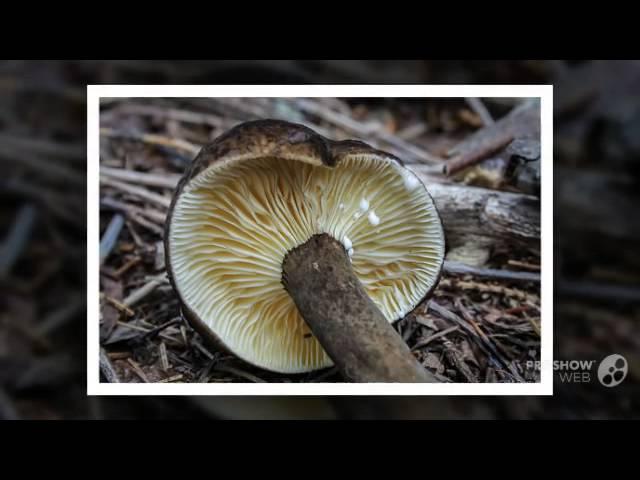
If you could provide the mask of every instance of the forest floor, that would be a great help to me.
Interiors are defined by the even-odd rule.
[[[526,200],[535,232],[523,243],[517,233],[490,231],[496,238],[479,246],[459,245],[449,252],[443,275],[432,299],[394,325],[422,364],[444,382],[539,382],[541,316],[540,307],[539,182],[530,170],[514,172],[514,163],[528,155],[539,161],[539,130],[508,119],[519,106],[518,100],[485,101],[478,99],[425,99],[420,101],[313,99],[107,99],[101,104],[100,193],[100,332],[102,381],[144,382],[341,382],[334,368],[301,375],[282,375],[255,368],[205,343],[181,316],[177,299],[166,278],[162,237],[165,217],[174,188],[187,165],[202,147],[239,122],[259,118],[278,118],[304,124],[332,139],[356,138],[397,155],[429,184],[453,185],[492,195]],[[445,218],[445,233],[455,239],[463,235],[452,224],[450,232]]]

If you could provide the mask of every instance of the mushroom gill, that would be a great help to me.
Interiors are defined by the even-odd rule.
[[[250,363],[274,371],[286,373],[304,372],[332,365],[332,361],[312,334],[282,284],[282,263],[287,252],[304,243],[315,234],[326,233],[342,243],[351,259],[354,271],[367,293],[390,323],[402,318],[420,302],[435,284],[445,252],[442,228],[431,197],[414,175],[393,160],[369,155],[353,155],[345,158],[333,168],[278,158],[260,158],[215,163],[190,181],[176,202],[171,222],[169,242],[176,288],[183,301],[229,350]]]

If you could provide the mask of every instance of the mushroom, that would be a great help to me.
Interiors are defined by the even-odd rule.
[[[304,126],[277,120],[259,120],[238,125],[201,150],[179,183],[166,220],[165,251],[168,277],[181,303],[184,316],[203,337],[249,363],[268,370],[288,374],[307,372],[335,365],[347,380],[358,382],[415,382],[436,381],[419,363],[391,324],[407,315],[433,292],[440,275],[445,250],[443,227],[431,197],[420,180],[395,157],[357,140],[332,141]]]

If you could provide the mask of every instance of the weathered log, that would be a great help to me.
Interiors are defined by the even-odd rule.
[[[410,167],[424,183],[434,200],[443,222],[448,250],[447,259],[458,261],[475,266],[483,265],[493,252],[510,250],[514,247],[529,251],[538,252],[540,247],[540,200],[533,196],[450,183],[440,183],[440,179],[420,169]]]
[[[465,243],[472,237],[483,243],[494,244],[508,242],[509,244],[516,243],[527,246],[536,246],[540,238],[540,203],[536,197],[526,195],[455,185],[432,184],[427,187],[433,197],[444,224],[449,244]]]

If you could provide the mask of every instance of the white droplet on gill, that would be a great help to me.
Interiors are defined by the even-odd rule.
[[[353,248],[349,248],[348,251],[349,258],[350,257],[352,257],[354,253],[354,249]]]
[[[415,175],[411,172],[407,170],[406,169],[403,173],[404,184],[406,189],[410,191],[414,190],[419,184],[419,181]]]
[[[367,211],[369,207],[369,203],[367,199],[365,198],[363,198],[360,202],[360,210],[364,212],[366,212]]]
[[[343,242],[342,242],[346,250],[352,250],[352,241],[345,235],[343,238]]]
[[[368,217],[369,223],[374,226],[379,224],[380,223],[380,219],[375,213],[373,210],[369,212]]]
[[[344,203],[340,203],[339,205],[339,209],[343,210],[345,208]]]

